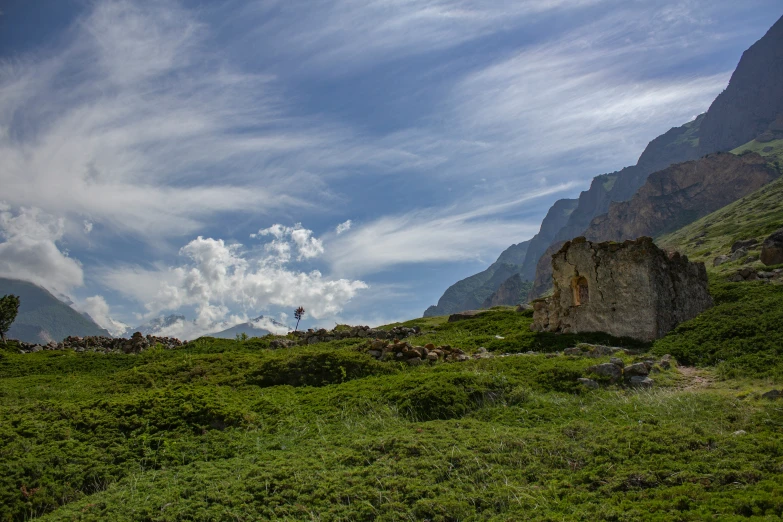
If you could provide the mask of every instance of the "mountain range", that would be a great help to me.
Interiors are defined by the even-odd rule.
[[[20,296],[20,305],[18,314],[7,333],[8,338],[33,343],[47,343],[51,341],[59,341],[68,336],[110,336],[109,332],[97,325],[89,315],[78,312],[48,291],[32,283],[8,278],[0,278],[0,296],[10,294]]]
[[[783,18],[780,18],[763,37],[744,52],[726,88],[713,102],[706,113],[657,137],[648,144],[636,164],[616,172],[594,176],[589,188],[576,199],[560,199],[548,211],[537,235],[524,243],[527,247],[517,273],[524,281],[534,281],[527,299],[538,297],[551,286],[549,258],[566,240],[585,234],[616,240],[630,238],[637,233],[659,234],[688,223],[717,209],[720,203],[727,204],[758,188],[758,179],[730,175],[728,171],[738,163],[728,158],[703,158],[713,153],[729,151],[738,147],[760,152],[774,145],[759,145],[783,138]],[[491,295],[506,282],[495,276],[500,258],[485,271],[457,282],[446,290],[436,306],[428,307],[423,316],[451,313],[475,307],[475,282],[479,281],[482,294]],[[658,212],[669,213],[668,219],[659,215],[661,227],[630,227],[620,220],[624,209],[626,218],[643,201],[649,213],[656,207]],[[653,183],[670,182],[668,190],[646,184],[651,175],[681,163],[679,178],[673,171],[653,177]],[[684,169],[700,169],[699,181],[692,187]],[[710,196],[703,195],[701,189],[708,185],[710,179],[732,182],[721,187],[720,183],[712,184]],[[680,207],[662,210],[669,202],[680,201]],[[681,204],[686,197],[692,200],[687,205]],[[625,207],[615,205],[630,201]],[[740,162],[745,166],[751,157]]]

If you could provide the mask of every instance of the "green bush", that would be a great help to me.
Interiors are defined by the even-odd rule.
[[[715,302],[715,306],[691,320],[681,324],[666,336],[653,344],[652,352],[659,355],[671,354],[680,362],[688,365],[717,366],[724,377],[745,375],[760,376],[783,376],[783,285],[755,282],[730,283],[716,280],[709,286]]]

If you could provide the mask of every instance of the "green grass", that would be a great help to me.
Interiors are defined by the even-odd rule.
[[[564,336],[529,332],[530,314],[499,308],[465,321],[448,323],[445,316],[417,319],[403,324],[420,326],[426,334],[412,339],[416,343],[450,344],[471,352],[481,346],[497,353],[535,351],[540,353],[416,367],[374,360],[359,350],[365,340],[353,339],[282,350],[268,350],[269,338],[240,341],[204,338],[177,350],[150,350],[139,355],[48,352],[20,355],[13,344],[0,351],[0,520],[262,520],[771,520],[783,516],[783,411],[778,404],[758,397],[780,378],[775,372],[756,375],[741,338],[758,347],[759,359],[772,353],[780,328],[768,322],[777,320],[783,297],[775,285],[725,284],[715,280],[716,308],[653,345],[654,353],[675,352],[683,360],[718,365],[719,386],[695,389],[676,369],[653,375],[658,387],[644,392],[613,385],[591,393],[576,384],[588,366],[609,360],[551,354],[579,342],[618,344],[644,351],[648,346],[599,335]],[[755,324],[731,317],[756,317]],[[729,367],[720,358],[739,361]]]

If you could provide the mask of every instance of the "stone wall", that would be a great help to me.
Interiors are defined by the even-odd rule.
[[[650,341],[661,337],[681,322],[692,318],[713,305],[708,290],[706,270],[703,263],[693,263],[676,252],[670,255],[657,247],[649,236],[618,243],[613,242],[593,243],[581,237],[565,243],[552,258],[554,292],[551,297],[534,301],[534,321],[530,328],[536,331],[572,333],[601,331],[619,337],[628,337]]]

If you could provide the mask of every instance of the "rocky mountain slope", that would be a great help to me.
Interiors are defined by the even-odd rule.
[[[730,80],[728,87],[715,99],[703,121],[700,136],[699,150],[701,154],[730,150],[753,139],[767,130],[777,117],[783,113],[783,18],[780,18],[762,38],[746,50]]]
[[[478,308],[489,297],[509,278],[521,270],[530,242],[526,241],[517,245],[513,245],[504,251],[494,263],[484,271],[459,281],[448,288],[439,300],[437,305],[430,306],[422,316],[427,317],[452,314],[461,311]]]
[[[593,219],[583,235],[590,241],[618,241],[645,236],[655,237],[678,228],[727,205],[746,195],[752,193],[778,177],[780,173],[767,163],[766,159],[755,153],[738,156],[728,153],[715,153],[695,161],[676,164],[652,174],[645,183],[629,201],[613,203],[607,213]]]
[[[550,246],[537,261],[533,289],[529,297],[536,297],[548,286],[547,279],[551,254],[557,251],[564,242],[583,233],[593,219],[607,212],[611,202],[627,201],[652,173],[674,164],[692,160],[709,153],[733,149],[757,137],[763,142],[783,137],[783,43],[783,17],[770,30],[743,55],[726,90],[718,96],[706,113],[688,124],[670,131],[650,143],[635,167],[630,167],[612,175],[595,177],[589,191],[581,193],[579,204],[569,218],[568,222],[555,236]],[[683,215],[680,223],[687,223],[687,216]]]
[[[781,176],[780,167],[771,162],[772,158],[751,152],[738,155],[727,153],[715,153],[695,161],[676,164],[652,174],[630,201],[613,203],[607,213],[593,219],[588,227],[580,234],[592,241],[620,241],[644,236],[657,237],[677,229],[756,191]],[[551,286],[551,255],[559,249],[563,242],[559,242],[552,245],[545,256],[540,259],[530,296],[540,295]]]
[[[277,333],[286,332],[290,329],[284,324],[270,318],[267,318],[262,315],[255,319],[209,335],[210,337],[226,339],[235,339],[237,335],[245,334],[249,338],[258,337],[262,337],[272,332],[263,326],[274,327]]]
[[[69,336],[109,336],[110,334],[99,326],[88,316],[80,313],[64,302],[58,299],[48,291],[34,284],[24,281],[4,278],[0,278],[0,295],[12,294],[20,297],[20,305],[19,312],[7,335],[8,338],[31,343],[47,343],[51,341],[58,342]]]
[[[521,276],[517,273],[505,280],[495,292],[482,303],[481,308],[490,308],[496,306],[500,306],[504,305],[509,306],[517,305],[526,301],[527,295],[532,286],[531,282],[523,280]]]

